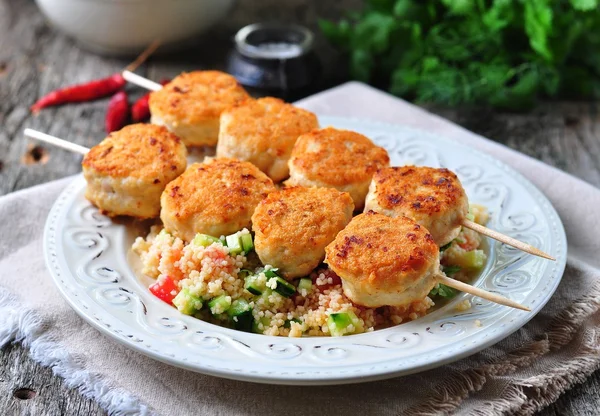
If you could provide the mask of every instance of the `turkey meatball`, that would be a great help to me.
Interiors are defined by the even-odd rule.
[[[344,294],[356,304],[368,307],[393,306],[403,306],[425,298],[437,282],[436,277],[440,272],[439,249],[426,229],[407,217],[390,217],[370,211],[354,217],[344,230],[339,233],[333,242],[326,247],[326,263],[341,278]]]
[[[365,210],[371,210],[391,216],[405,216],[412,219],[429,230],[436,243],[440,246],[447,244],[457,237],[460,232],[462,223],[468,213],[469,207],[467,196],[457,176],[448,169],[425,167],[406,166],[380,169],[373,177],[366,200]]]
[[[191,164],[181,176],[167,186],[161,197],[162,207],[160,217],[167,231],[186,241],[191,241],[198,232],[217,237],[233,233],[250,225],[252,215],[259,202],[275,189],[273,181],[252,164],[238,160],[218,158],[208,162]]]
[[[284,277],[291,278],[308,275],[325,257],[325,248],[348,223],[351,219],[354,207],[352,199],[348,193],[338,191],[332,188],[314,188],[292,187],[272,193],[258,205],[252,217],[253,229],[255,233],[255,249],[262,262],[278,268]]]

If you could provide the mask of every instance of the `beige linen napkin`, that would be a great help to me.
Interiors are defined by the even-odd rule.
[[[411,376],[355,385],[320,387],[271,386],[226,380],[189,372],[160,363],[125,348],[100,334],[76,316],[54,288],[45,266],[42,251],[42,230],[50,206],[67,183],[67,179],[12,194],[0,199],[0,342],[21,341],[30,348],[34,359],[50,366],[72,386],[76,386],[114,414],[159,414],[163,415],[246,414],[274,415],[289,414],[375,414],[379,415],[456,413],[485,415],[507,413],[530,414],[555,400],[558,395],[600,367],[600,263],[598,259],[600,226],[594,219],[600,202],[600,191],[575,178],[478,136],[412,105],[359,83],[349,83],[304,100],[299,105],[323,115],[353,116],[407,125],[438,133],[492,154],[523,173],[549,197],[564,222],[569,242],[569,255],[566,273],[558,290],[546,307],[526,326],[498,344],[460,362]]]

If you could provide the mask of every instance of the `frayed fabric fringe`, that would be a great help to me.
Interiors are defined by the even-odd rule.
[[[587,295],[578,300],[553,319],[543,339],[530,343],[494,362],[477,368],[454,374],[441,382],[438,386],[439,393],[425,404],[414,408],[409,413],[413,415],[431,416],[456,412],[461,404],[470,394],[482,390],[488,378],[512,373],[527,366],[538,358],[552,351],[556,351],[573,341],[588,319],[592,318],[600,309],[600,282],[597,282]],[[560,395],[573,386],[584,381],[587,377],[600,368],[600,327],[583,332],[578,355],[561,364],[544,374],[509,384],[499,399],[485,404],[470,413],[479,416],[485,416],[505,414],[531,415],[557,400]]]
[[[21,342],[30,352],[30,356],[37,362],[43,366],[52,368],[53,372],[63,378],[66,386],[70,388],[77,388],[83,395],[96,401],[111,415],[119,416],[140,415],[153,415],[152,410],[123,389],[111,386],[109,382],[98,375],[89,372],[71,355],[46,333],[46,327],[39,316],[35,312],[24,307],[8,290],[0,287],[0,348],[11,342]]]

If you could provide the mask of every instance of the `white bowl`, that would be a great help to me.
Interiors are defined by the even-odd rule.
[[[75,38],[85,47],[99,53],[123,55],[139,53],[153,41],[159,39],[164,49],[178,45],[202,33],[225,17],[231,9],[236,0],[36,0],[38,6],[52,24],[65,33]]]

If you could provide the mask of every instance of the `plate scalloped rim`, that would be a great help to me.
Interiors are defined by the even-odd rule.
[[[211,375],[254,382],[303,385],[338,384],[375,380],[419,372],[458,360],[500,341],[527,323],[546,303],[557,288],[566,264],[566,235],[557,213],[542,193],[524,177],[497,159],[446,138],[416,129],[367,120],[333,117],[319,117],[321,124],[360,131],[388,149],[394,165],[406,163],[446,166],[457,171],[472,201],[486,203],[493,214],[493,227],[533,243],[556,257],[557,263],[527,255],[493,242],[489,245],[491,259],[476,284],[523,302],[532,308],[531,313],[501,307],[465,294],[460,295],[447,305],[420,319],[398,326],[369,333],[339,338],[316,337],[288,338],[250,334],[219,327],[185,316],[153,297],[141,284],[131,270],[126,254],[132,239],[127,227],[100,215],[83,197],[85,182],[81,175],[63,191],[50,211],[44,233],[44,255],[53,279],[63,297],[78,314],[102,333],[132,349],[165,363]],[[469,298],[474,305],[469,311],[455,311],[456,303]],[[479,319],[483,326],[474,325]]]

